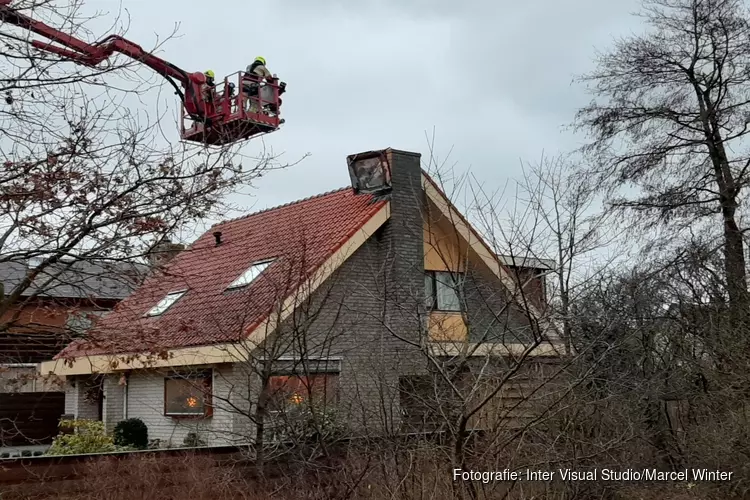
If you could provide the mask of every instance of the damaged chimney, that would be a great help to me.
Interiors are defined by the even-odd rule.
[[[147,257],[149,264],[152,267],[164,266],[185,248],[185,245],[174,243],[166,237],[165,239],[155,246],[149,253]]]
[[[356,194],[363,193],[372,194],[376,196],[388,194],[392,190],[391,173],[391,167],[387,152],[387,150],[381,150],[349,155],[347,161],[352,187]]]
[[[213,233],[214,239],[215,237],[215,242],[216,246],[218,246],[222,243],[221,239],[222,233],[223,232],[217,231]]]

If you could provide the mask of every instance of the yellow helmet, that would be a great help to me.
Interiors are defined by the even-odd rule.
[[[264,57],[259,56],[255,58],[255,61],[259,62],[263,65],[265,66],[266,65],[266,61]]]
[[[215,78],[215,75],[213,71],[212,70],[208,70],[204,73],[207,77],[211,78]]]

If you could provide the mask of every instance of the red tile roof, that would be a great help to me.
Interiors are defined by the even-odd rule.
[[[266,319],[271,311],[355,233],[387,202],[374,200],[370,195],[354,195],[351,188],[345,188],[215,225],[169,263],[164,274],[150,278],[132,295],[120,303],[114,311],[98,322],[96,329],[90,332],[86,340],[73,343],[57,355],[56,359],[98,354],[157,352],[170,348],[205,345],[236,340]],[[266,258],[277,258],[258,278],[245,288],[226,292],[226,287],[255,262]],[[145,313],[170,292],[184,289],[189,291],[160,316],[144,317]],[[214,231],[221,231],[222,245],[215,246]]]

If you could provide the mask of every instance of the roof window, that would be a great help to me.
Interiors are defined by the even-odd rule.
[[[255,262],[243,273],[227,287],[227,290],[235,289],[245,287],[258,277],[273,261],[273,259],[266,259],[266,260]]]
[[[165,312],[179,299],[188,291],[186,290],[182,290],[180,291],[170,292],[160,301],[151,309],[145,315],[151,317],[154,316],[159,316]]]

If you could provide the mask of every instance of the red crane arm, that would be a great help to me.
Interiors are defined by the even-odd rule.
[[[4,21],[35,33],[47,38],[50,42],[33,40],[29,43],[34,47],[57,55],[82,65],[94,67],[107,59],[116,52],[121,53],[151,68],[169,80],[175,86],[189,113],[205,117],[203,102],[199,99],[200,87],[205,81],[205,76],[201,73],[189,73],[174,65],[144,50],[138,45],[120,36],[112,35],[92,44],[83,41],[27,16],[10,7],[11,0],[0,0],[0,20]],[[185,96],[171,79],[179,81],[185,90]],[[67,48],[56,46],[54,42]]]

